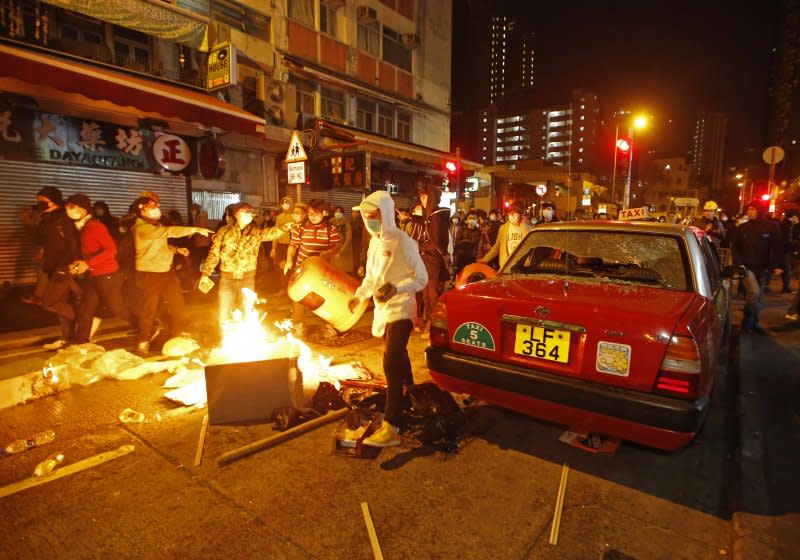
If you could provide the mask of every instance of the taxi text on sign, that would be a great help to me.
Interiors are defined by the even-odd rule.
[[[646,219],[650,217],[649,207],[645,207],[633,208],[625,210],[619,210],[618,220],[637,220]]]
[[[290,141],[285,160],[286,163],[294,163],[307,161],[308,157],[302,144],[299,131],[294,130]]]

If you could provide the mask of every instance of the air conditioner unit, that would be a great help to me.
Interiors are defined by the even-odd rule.
[[[377,13],[375,9],[367,6],[359,6],[357,11],[357,15],[358,23],[364,24],[373,23],[377,21]]]
[[[403,46],[409,49],[418,47],[420,44],[420,38],[418,34],[408,33],[410,34],[402,34],[401,41]]]

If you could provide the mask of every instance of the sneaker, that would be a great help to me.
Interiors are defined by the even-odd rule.
[[[786,319],[795,321],[800,320],[800,314],[796,313],[786,313],[785,317]]]
[[[55,350],[59,350],[67,346],[69,342],[63,339],[58,339],[56,341],[42,345],[43,349],[52,351]]]
[[[141,356],[145,356],[149,354],[150,350],[150,342],[148,341],[142,341],[138,343],[136,352]]]
[[[363,441],[364,445],[383,448],[384,447],[389,447],[401,445],[401,440],[399,435],[399,431],[397,427],[393,426],[384,420],[377,431]]]

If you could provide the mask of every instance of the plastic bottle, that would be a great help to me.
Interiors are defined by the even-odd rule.
[[[64,459],[64,456],[62,452],[57,452],[52,454],[46,459],[38,464],[35,468],[33,475],[36,476],[43,476],[53,471],[55,467],[62,463]]]
[[[120,413],[118,417],[121,422],[126,423],[141,423],[145,421],[145,415],[142,413],[129,408],[126,408]]]
[[[0,455],[6,455],[23,452],[34,447],[40,446],[54,441],[56,436],[55,432],[52,430],[45,430],[45,431],[37,433],[26,439],[15,440],[0,450]]]

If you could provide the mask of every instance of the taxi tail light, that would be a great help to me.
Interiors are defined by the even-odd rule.
[[[449,347],[449,336],[447,328],[447,311],[445,301],[440,300],[435,303],[431,312],[430,335],[430,343],[432,346],[445,347]]]
[[[695,398],[698,392],[702,363],[699,349],[693,337],[684,336],[672,336],[667,347],[656,382],[655,391],[662,394],[684,398]]]

